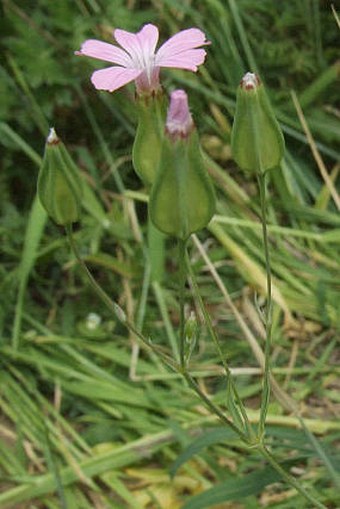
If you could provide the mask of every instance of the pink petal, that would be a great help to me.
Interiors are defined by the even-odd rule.
[[[188,98],[186,92],[182,90],[176,90],[171,93],[170,102],[167,114],[166,127],[166,132],[171,136],[178,137],[176,136],[187,137],[193,128],[193,121],[189,109],[188,102]]]
[[[150,55],[154,55],[159,36],[158,28],[154,25],[150,24],[146,24],[136,35],[142,48],[143,48],[144,54]]]
[[[118,89],[128,83],[134,80],[141,74],[142,70],[132,69],[128,69],[121,67],[108,67],[110,68],[95,71],[91,76],[91,80],[96,89],[101,90],[106,90],[112,92]]]
[[[131,60],[129,56],[126,52],[119,48],[111,44],[104,42],[96,40],[88,40],[83,43],[79,52],[76,52],[76,55],[83,55],[125,66],[131,65]]]
[[[156,65],[163,66],[168,66],[165,62],[170,58],[168,57],[180,56],[182,53],[193,49],[203,45],[209,44],[209,41],[206,41],[204,33],[200,30],[195,28],[184,30],[178,33],[173,36],[160,47],[156,54]],[[201,61],[199,63],[193,62],[193,66],[200,65]]]
[[[158,28],[151,24],[147,24],[136,34],[119,29],[114,30],[114,36],[116,40],[120,45],[123,48],[130,54],[133,59],[135,64],[139,63],[143,67],[146,61],[147,63],[150,56],[154,55],[155,50],[159,35]]]
[[[182,69],[189,70],[195,72],[198,70],[198,66],[204,62],[206,54],[206,51],[202,49],[190,49],[177,54],[171,55],[167,57],[163,57],[160,62],[157,61],[157,65],[162,67],[166,67]]]

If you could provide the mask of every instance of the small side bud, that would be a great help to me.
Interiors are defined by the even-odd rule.
[[[114,303],[114,309],[116,316],[121,323],[125,323],[127,321],[127,317],[126,314],[120,306],[116,303]]]
[[[71,158],[66,148],[62,142],[58,137],[54,129],[52,128],[47,138],[42,166],[41,166],[38,178],[38,195],[41,202],[50,217],[59,225],[65,226],[73,223],[79,221],[80,217],[82,190],[82,183],[78,168]]]
[[[215,197],[213,187],[206,169],[201,151],[197,132],[195,128],[189,111],[187,95],[183,90],[176,90],[171,95],[158,171],[151,193],[149,205],[150,217],[156,228],[166,234],[185,240],[194,232],[206,227],[215,212]]]
[[[244,170],[261,174],[279,165],[284,153],[284,138],[280,127],[276,119],[263,85],[256,74],[247,72],[241,81],[237,93],[236,109],[231,138],[231,145],[233,157],[240,168]]]
[[[195,313],[191,311],[190,315],[185,324],[184,333],[185,340],[184,349],[184,357],[187,364],[190,360],[191,356],[196,345],[199,333],[199,329]]]

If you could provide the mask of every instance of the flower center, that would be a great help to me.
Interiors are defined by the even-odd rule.
[[[136,79],[137,93],[150,93],[154,92],[158,90],[160,85],[159,82],[159,67],[155,66],[155,54],[150,54],[144,51],[137,55],[134,61],[136,68],[142,70],[141,75]]]

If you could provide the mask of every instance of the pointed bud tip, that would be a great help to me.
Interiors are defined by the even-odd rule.
[[[193,129],[194,124],[189,110],[187,93],[183,90],[176,90],[171,93],[170,98],[170,103],[167,116],[166,125],[166,132],[172,137],[187,137]]]
[[[53,126],[51,129],[50,127],[50,131],[46,141],[48,145],[55,145],[59,143],[60,141],[60,140],[57,135],[55,130]]]
[[[243,77],[240,83],[241,88],[247,90],[251,90],[255,89],[259,86],[261,82],[259,78],[255,73],[247,72]]]

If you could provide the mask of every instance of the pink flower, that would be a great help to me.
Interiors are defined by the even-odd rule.
[[[185,138],[189,135],[192,130],[194,126],[192,118],[189,110],[188,103],[188,98],[186,92],[182,90],[176,90],[171,93],[170,100],[170,104],[168,110],[166,124],[166,131],[170,137],[174,139],[180,137]]]
[[[159,36],[158,28],[151,24],[147,24],[136,34],[119,29],[114,30],[114,37],[121,48],[108,43],[96,40],[88,40],[83,43],[76,55],[83,55],[110,62],[116,65],[96,71],[92,75],[91,80],[96,89],[113,92],[131,81],[136,80],[137,93],[150,93],[159,90],[159,71],[161,67],[184,69],[196,72],[199,66],[204,62],[206,51],[198,47],[208,44],[202,31],[196,28],[192,28],[181,31],[173,36],[155,51]]]

